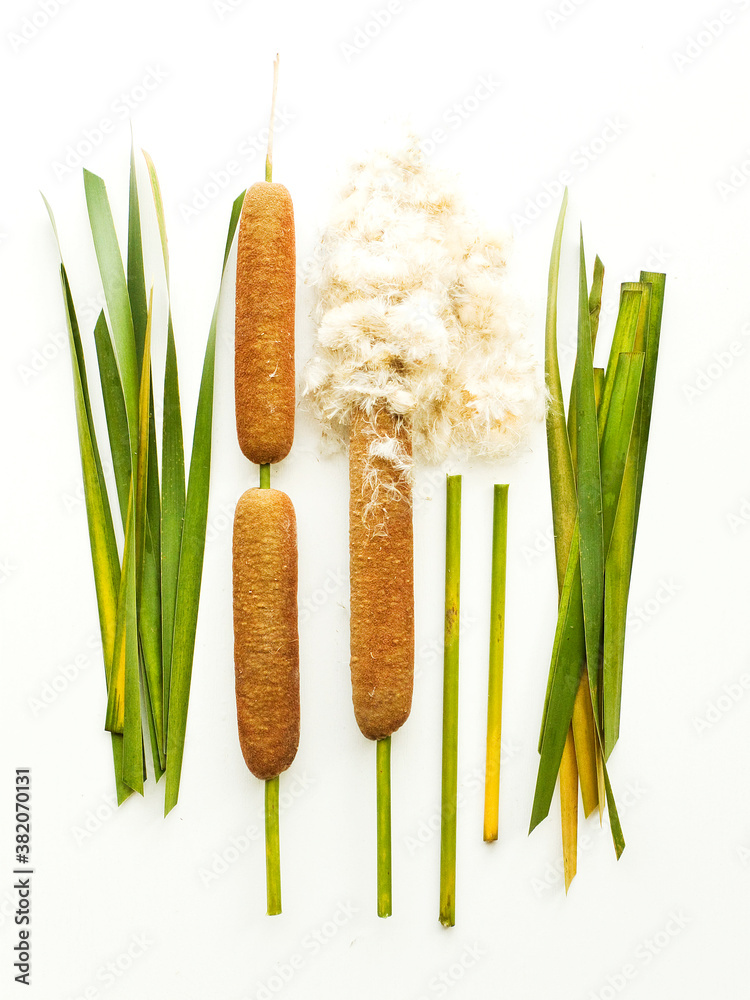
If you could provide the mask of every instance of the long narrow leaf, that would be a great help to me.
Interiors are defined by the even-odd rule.
[[[105,185],[100,177],[84,169],[84,185],[91,229],[116,349],[130,432],[131,450],[135,455],[138,421],[139,374],[134,329],[126,278],[121,255]]]
[[[644,476],[646,453],[648,442],[653,404],[660,337],[665,292],[666,274],[651,272],[641,272],[640,281],[650,285],[650,299],[649,322],[646,336],[642,411],[640,416],[638,481],[636,498],[635,523],[637,527]]]
[[[549,270],[545,341],[545,378],[549,396],[546,424],[558,585],[558,591],[562,589],[576,514],[576,491],[574,473],[565,418],[565,412],[559,368],[557,346],[557,305],[562,237],[567,201],[567,188],[563,199],[555,232]]]
[[[583,238],[580,234],[578,340],[576,372],[577,477],[580,547],[580,568],[582,584],[586,655],[595,721],[599,716],[599,673],[603,618],[604,590],[604,559],[602,517],[602,492],[596,400],[595,396],[588,294],[586,277]]]
[[[164,386],[164,401],[162,443],[161,545],[161,565],[162,653],[164,696],[164,731],[166,736],[168,712],[176,594],[185,505],[185,464],[176,351],[170,315],[169,321]]]
[[[635,352],[637,333],[642,313],[643,285],[626,287],[622,285],[620,303],[607,367],[604,378],[604,382],[599,410],[600,438],[606,423],[618,360],[621,354]]]
[[[604,687],[605,737],[604,748],[605,758],[609,757],[619,736],[626,621],[638,518],[653,400],[666,275],[642,271],[641,278],[648,291],[648,316],[645,329],[639,328],[637,338],[645,351],[642,389],[610,545],[605,572],[605,610],[607,625],[604,638]]]
[[[540,736],[540,762],[532,818],[532,829],[548,814],[568,730],[572,717],[576,694],[585,660],[585,637],[579,554],[579,528],[576,522],[561,598],[552,656],[548,686],[547,707]],[[617,488],[615,465],[615,456],[619,453],[615,438],[623,433],[622,424],[627,422],[628,404],[631,412],[630,420],[632,428],[632,394],[634,390],[634,371],[631,367],[642,363],[640,356],[637,361],[624,361],[620,368],[612,420],[606,423],[601,451],[607,458],[607,473],[611,476],[613,488]]]
[[[163,686],[160,631],[161,627],[159,564],[148,508],[148,491],[151,480],[151,436],[153,424],[153,411],[151,405],[151,365],[152,297],[147,307],[147,320],[142,359],[141,390],[139,400],[139,447],[137,476],[136,543],[138,557],[137,580],[139,627],[141,649],[148,693],[145,703],[147,709],[157,714],[148,720],[149,728],[153,728],[158,740],[160,761],[164,765],[163,732]]]
[[[61,262],[61,280],[72,361],[76,416],[83,475],[85,497],[104,661],[105,679],[109,676],[115,640],[117,587],[120,574],[120,567],[109,500],[97,443],[87,383],[86,368],[75,309],[65,267]],[[119,806],[132,794],[122,778],[122,738],[113,733],[111,739],[117,800]],[[42,195],[61,256],[61,248],[54,215],[47,199]]]
[[[573,713],[574,704],[581,674],[585,664],[585,640],[579,554],[579,530],[576,522],[560,599],[557,625],[555,633],[545,707],[539,744],[540,758],[531,819],[530,831],[534,829],[548,814]]]
[[[131,490],[128,509],[122,576],[118,612],[118,641],[116,649],[116,663],[122,678],[123,779],[133,790],[143,794],[144,772],[144,762],[140,704],[140,668],[137,624],[136,573],[137,554],[135,537],[136,505],[134,490]]]
[[[140,213],[138,197],[134,147],[131,140],[129,187],[128,240],[127,263],[127,277],[126,281],[133,326],[136,349],[136,362],[139,368],[142,364],[148,314],[147,299],[143,257]]]
[[[144,714],[147,720],[149,736],[155,780],[157,784],[165,772],[165,757],[162,745],[156,730],[155,720],[159,717],[158,711],[151,702],[145,670],[142,676],[142,694],[144,706]]]
[[[136,172],[135,151],[131,142],[128,233],[127,278],[128,293],[133,321],[136,349],[136,359],[139,371],[142,365],[148,313],[141,231],[141,219]],[[147,503],[152,542],[158,565],[160,557],[160,495],[153,390],[150,386],[149,405],[149,437]],[[154,618],[161,608],[154,607]]]
[[[99,373],[111,454],[122,522],[124,527],[127,514],[127,507],[131,473],[131,454],[127,414],[119,371],[105,315],[102,310],[93,329],[97,354]]]
[[[609,547],[616,513],[620,499],[624,472],[630,449],[642,382],[644,355],[634,354],[620,354],[617,368],[607,425],[604,431],[601,449],[601,462],[603,497],[602,517],[605,554]]]
[[[160,509],[160,558],[161,634],[163,697],[162,747],[165,751],[168,716],[175,606],[186,495],[184,449],[177,360],[171,308],[168,246],[162,196],[157,174],[151,157],[143,150],[148,170],[161,243],[169,306],[163,401],[162,450],[162,479]]]
[[[125,695],[128,649],[127,617],[129,605],[135,611],[136,598],[133,491],[131,479],[126,516],[122,568],[118,587],[115,636],[108,687],[108,697],[105,721],[105,729],[112,733],[123,734],[125,721]]]
[[[142,602],[143,563],[147,528],[147,513],[146,504],[148,469],[149,421],[149,403],[151,379],[151,307],[149,304],[143,348],[139,387],[138,412],[137,463],[134,470],[132,497],[129,509],[129,532],[126,537],[128,568],[124,594],[125,650],[124,689],[124,764],[124,780],[142,794],[145,765],[142,729],[140,648],[138,634],[138,610]],[[123,577],[126,577],[124,562]]]
[[[568,196],[566,188],[555,231],[549,269],[545,337],[545,380],[549,395],[546,417],[546,430],[558,589],[558,593],[561,598],[577,512],[577,502],[574,467],[572,461],[559,368],[557,337],[557,308],[561,247]],[[552,676],[550,671],[550,680],[545,698],[541,728],[541,734],[545,730]],[[538,749],[541,753],[541,736]]]
[[[187,721],[188,702],[191,679],[204,552],[209,489],[216,332],[221,291],[220,287],[210,326],[197,407],[184,519],[176,597],[167,735],[167,760],[165,802],[165,815],[175,806],[178,798]],[[237,199],[233,206],[227,245],[231,247],[242,203]],[[228,253],[225,249],[221,285],[224,277]]]
[[[591,290],[589,294],[589,318],[591,334],[592,356],[595,349],[600,316],[604,274],[604,265],[597,254],[595,261]],[[572,460],[575,472],[577,459],[577,425],[575,420],[577,371],[574,371],[568,414],[568,431]],[[576,369],[578,363],[576,358]]]

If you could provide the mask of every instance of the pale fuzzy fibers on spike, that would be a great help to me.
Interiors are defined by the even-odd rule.
[[[544,383],[525,335],[526,316],[506,279],[506,243],[484,229],[460,198],[450,177],[426,165],[417,139],[411,134],[391,151],[379,151],[353,165],[325,235],[313,280],[318,290],[318,343],[306,373],[305,394],[313,410],[340,442],[347,439],[350,412],[359,407],[371,413],[382,407],[409,420],[415,455],[428,462],[440,462],[449,455],[495,457],[508,455],[522,443],[530,426],[544,416]]]
[[[237,504],[233,534],[234,634],[235,679],[239,736],[244,759],[254,775],[262,779],[273,778],[291,765],[297,751],[300,723],[299,678],[299,649],[297,623],[297,543],[295,510],[288,496],[279,490],[253,488],[244,493]]]
[[[413,683],[414,647],[412,504],[410,484],[404,470],[411,464],[409,436],[401,423],[382,409],[369,416],[359,409],[352,416],[350,444],[350,547],[351,671],[354,713],[362,733],[370,739],[381,739],[393,733],[404,723],[410,712]]]

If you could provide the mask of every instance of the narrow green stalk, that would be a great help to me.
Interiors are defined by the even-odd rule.
[[[392,915],[392,884],[391,821],[391,736],[376,741],[377,789],[377,915],[384,918]]]
[[[277,915],[282,912],[281,901],[280,843],[279,832],[279,776],[265,780],[265,821],[266,855],[267,909],[268,915]]]
[[[265,781],[265,823],[266,857],[267,907],[268,915],[276,915],[281,913],[280,851],[279,832],[279,776]],[[270,489],[270,464],[260,465],[260,489]]]
[[[460,604],[461,489],[461,475],[447,476],[445,611],[443,713],[440,883],[440,922],[446,927],[455,925],[456,839],[458,739],[459,622]]]
[[[488,700],[485,787],[484,820],[483,838],[486,842],[497,840],[499,812],[499,781],[501,750],[502,697],[503,677],[507,544],[508,485],[495,484],[494,491],[492,564]]]

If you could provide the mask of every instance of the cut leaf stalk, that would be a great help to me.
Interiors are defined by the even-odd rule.
[[[497,840],[499,819],[499,783],[501,756],[502,703],[504,648],[507,546],[508,485],[495,485],[494,490],[490,625],[488,704],[485,779],[484,823],[483,838],[486,842]]]
[[[440,884],[439,918],[444,927],[455,925],[456,858],[458,731],[460,580],[461,528],[461,475],[449,475],[447,479],[446,530],[445,611],[442,754]]]

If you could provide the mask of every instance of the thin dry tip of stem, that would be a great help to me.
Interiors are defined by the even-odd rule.
[[[266,181],[271,182],[272,178],[273,141],[274,125],[276,110],[279,64],[279,55],[277,52],[274,62],[274,67],[272,97],[266,163],[265,171],[266,177]]]

